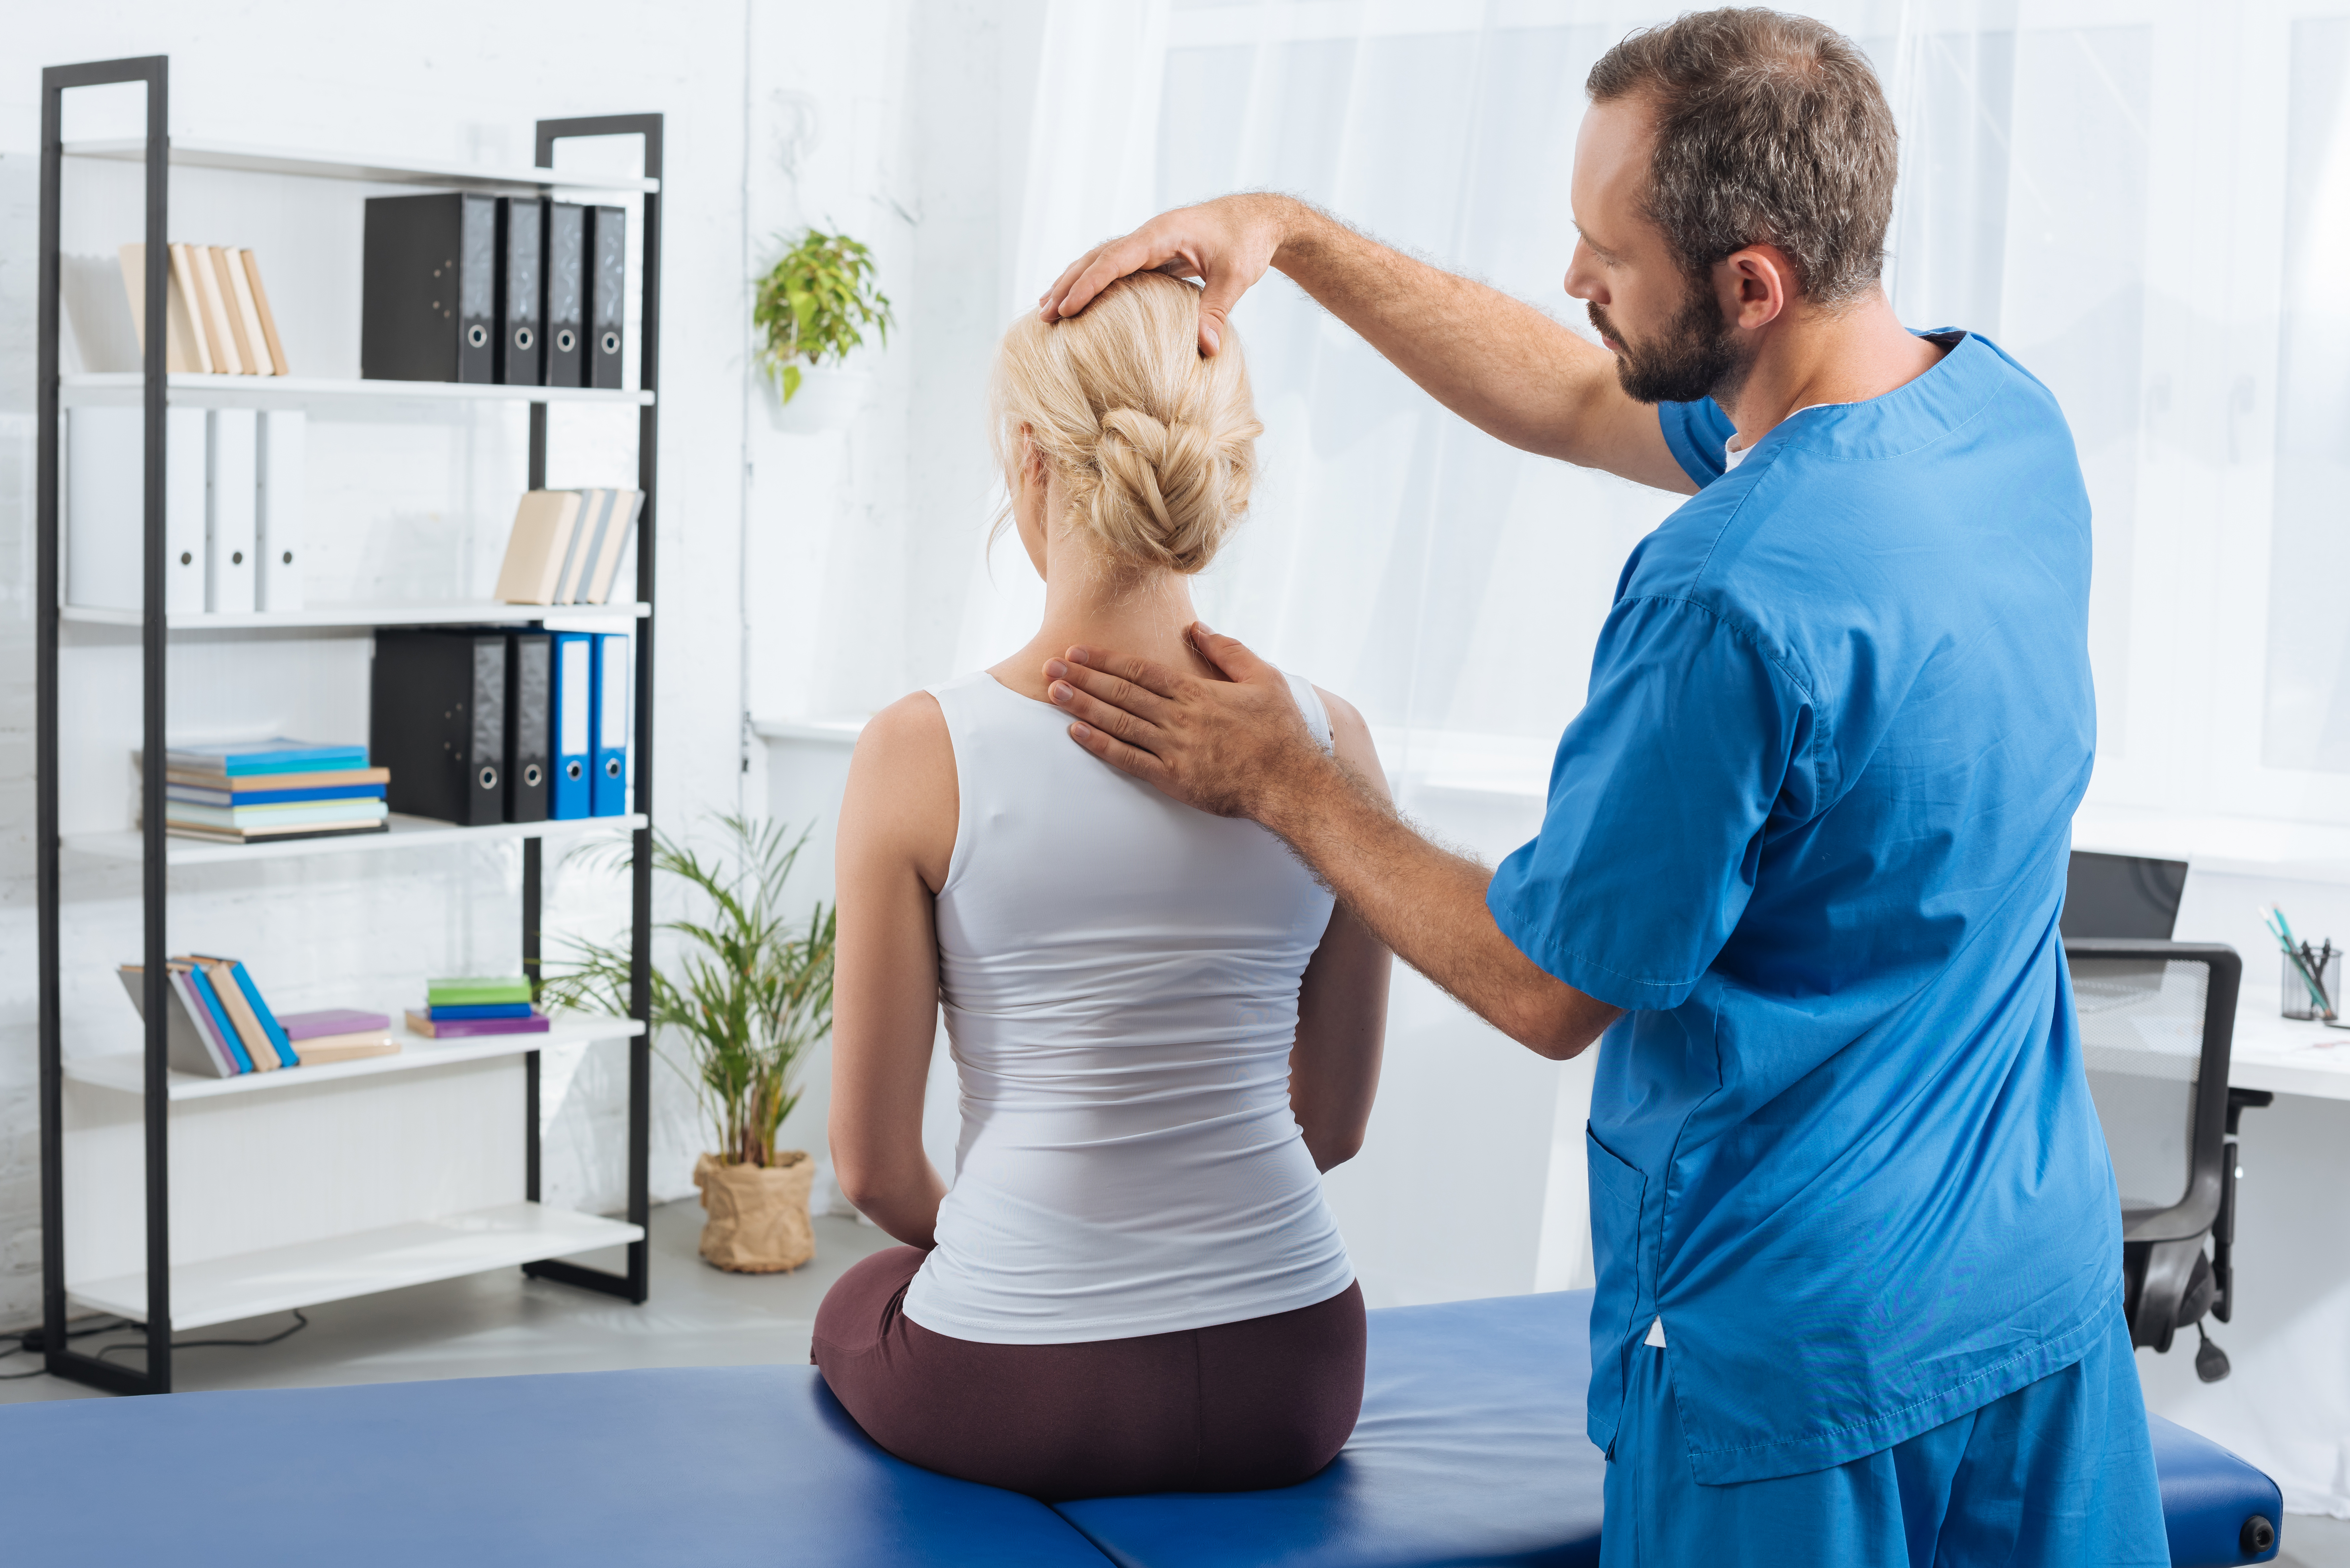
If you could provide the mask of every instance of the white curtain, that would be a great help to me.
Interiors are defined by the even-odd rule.
[[[2350,4],[2274,0],[2215,12],[2178,0],[1859,1],[1809,8],[1863,46],[1885,79],[1905,141],[1887,284],[1905,322],[1987,333],[2053,388],[2071,420],[2096,518],[2091,636],[2102,732],[2093,806],[2350,824],[2350,618],[2340,611],[2350,554],[2339,501],[2350,474],[2350,327],[2333,272],[2350,230]],[[1204,617],[1364,709],[1408,809],[1439,835],[1495,858],[1533,833],[1552,745],[1581,703],[1592,645],[1627,550],[1675,499],[1508,450],[1446,413],[1286,282],[1270,277],[1237,310],[1264,423],[1264,477],[1249,526],[1201,586]],[[1251,187],[1295,192],[1440,265],[1479,276],[1583,328],[1559,285],[1573,241],[1566,182],[1587,67],[1617,37],[1686,7],[1559,0],[1087,3],[1053,5],[1014,295],[1030,300],[1076,252],[1166,207]],[[1580,1133],[1588,1080],[1529,1058],[1416,981],[1399,988],[1386,1087],[1365,1156],[1330,1182],[1373,1300],[1423,1300],[1587,1279]],[[2295,1508],[2350,1511],[2340,1429],[2350,1426],[2350,1388],[2299,1394],[2288,1371],[2240,1354],[2237,1378],[2189,1400],[2199,1424],[2267,1465]],[[1025,567],[1001,551],[994,580],[975,576],[965,639],[1023,622]]]

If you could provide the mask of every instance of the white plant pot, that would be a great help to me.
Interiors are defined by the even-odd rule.
[[[844,429],[870,404],[879,384],[871,373],[834,365],[802,366],[800,385],[789,403],[784,402],[774,380],[766,381],[769,414],[775,430],[789,433],[818,433]]]

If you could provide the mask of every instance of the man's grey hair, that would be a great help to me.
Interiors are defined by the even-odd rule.
[[[1898,171],[1898,137],[1892,114],[1870,63],[1848,39],[1816,20],[1757,7],[1699,12],[1628,36],[1596,62],[1586,88],[1594,104],[1628,98],[1644,99],[1655,108],[1658,137],[1645,208],[1693,281],[1740,248],[1767,241],[1789,256],[1803,293],[1816,305],[1835,308],[1879,279]]]

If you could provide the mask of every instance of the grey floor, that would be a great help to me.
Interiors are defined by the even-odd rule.
[[[174,1354],[176,1388],[189,1390],[312,1386],[648,1366],[806,1362],[815,1308],[832,1282],[853,1262],[892,1243],[883,1232],[845,1218],[817,1218],[816,1259],[789,1275],[729,1275],[701,1262],[695,1251],[702,1214],[691,1199],[652,1210],[650,1299],[641,1306],[502,1271],[305,1309],[310,1325],[274,1346],[189,1349]],[[106,1397],[78,1384],[44,1376],[0,1383],[0,1402]],[[252,1339],[276,1333],[294,1320],[278,1314],[185,1334],[181,1339]],[[138,1337],[124,1334],[85,1337],[75,1347],[87,1353]],[[0,1375],[34,1370],[31,1355],[0,1356]],[[577,1260],[610,1268],[621,1262],[618,1251]],[[141,1356],[110,1356],[136,1367]]]
[[[176,1355],[175,1386],[184,1390],[306,1386],[667,1366],[806,1363],[815,1308],[832,1282],[853,1262],[892,1243],[880,1231],[841,1218],[816,1219],[816,1259],[793,1274],[761,1276],[728,1274],[702,1263],[694,1251],[702,1218],[698,1203],[688,1201],[657,1207],[651,1214],[651,1298],[641,1307],[503,1271],[307,1309],[310,1326],[273,1346],[189,1349]],[[2350,1568],[2350,1521],[2296,1515],[2284,1521],[2283,1568]],[[0,1402],[107,1396],[43,1376],[0,1383]],[[280,1314],[189,1334],[182,1338],[257,1338],[276,1332],[292,1320]],[[92,1336],[76,1344],[83,1351],[136,1339],[127,1334]],[[29,1355],[0,1356],[0,1375],[34,1369]],[[614,1268],[616,1254],[584,1256],[580,1261]]]
[[[2318,1516],[2289,1515],[2282,1524],[2283,1547],[2277,1563],[2303,1568],[2350,1568],[2350,1521]]]

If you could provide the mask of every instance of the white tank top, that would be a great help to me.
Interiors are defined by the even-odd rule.
[[[904,1297],[907,1315],[933,1333],[984,1343],[1055,1344],[1128,1337],[1235,1322],[1310,1306],[1344,1292],[1355,1276],[1287,1097],[1301,974],[1326,929],[1334,901],[1274,836],[1254,823],[1197,813],[1094,758],[1069,741],[1060,710],[1016,694],[983,671],[934,688],[954,748],[961,808],[947,878],[935,901],[941,998],[961,1085],[962,1125],[953,1185],[940,1208],[936,1242]],[[1317,738],[1329,744],[1329,720],[1310,684],[1288,678]]]

